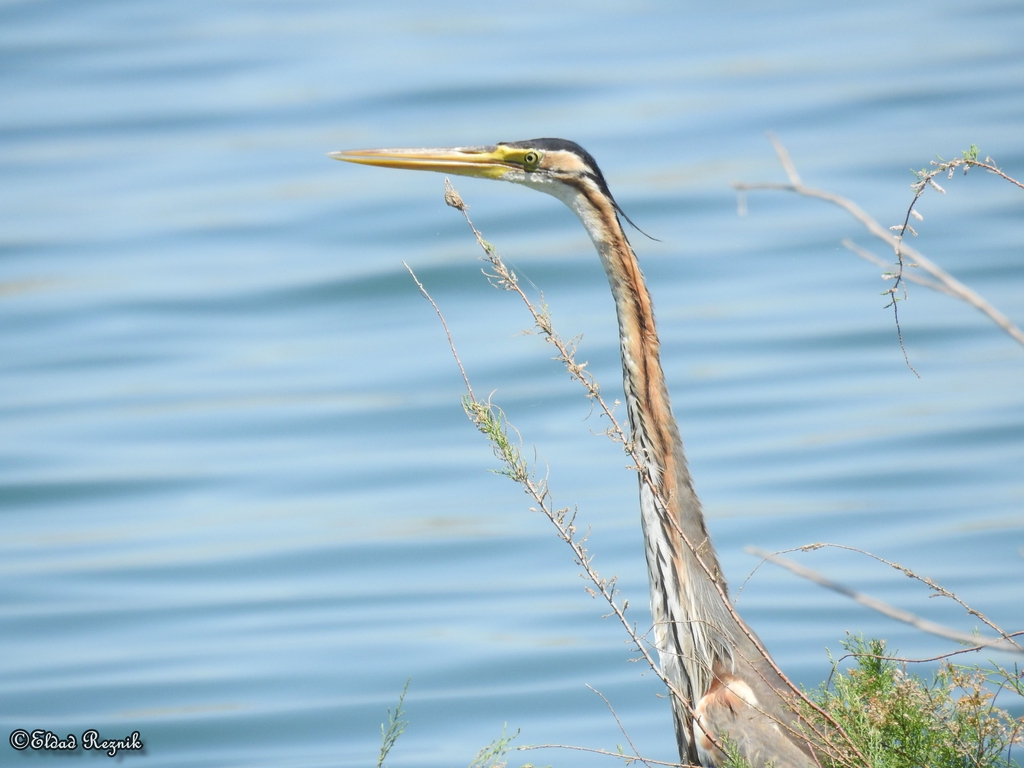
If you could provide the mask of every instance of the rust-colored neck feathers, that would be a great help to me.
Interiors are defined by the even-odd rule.
[[[700,572],[713,574],[715,579],[724,586],[717,559],[709,540],[699,500],[694,490],[671,405],[660,360],[660,346],[651,298],[635,255],[619,223],[614,209],[605,197],[584,186],[574,207],[594,240],[610,283],[618,319],[625,391],[633,440],[656,495],[667,511],[665,543],[675,556],[691,547],[697,550],[705,566]]]
[[[739,633],[737,623],[722,598],[726,587],[690,476],[664,378],[652,302],[635,255],[619,223],[613,204],[596,186],[585,182],[575,185],[577,193],[567,200],[587,229],[601,257],[613,293],[618,319],[625,394],[635,454],[640,464],[640,505],[650,586],[655,639],[664,673],[685,700],[672,699],[680,755],[697,762],[691,712],[694,705],[709,689],[717,671],[733,666],[733,653]]]

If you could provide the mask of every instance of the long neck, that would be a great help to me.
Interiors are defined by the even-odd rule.
[[[677,424],[671,410],[670,400],[660,359],[660,346],[651,298],[637,260],[611,205],[604,197],[579,191],[570,204],[591,236],[608,277],[616,308],[619,330],[624,386],[633,441],[642,465],[659,500],[670,514],[662,523],[663,535],[658,536],[659,544],[671,552],[675,561],[682,551],[694,549],[706,567],[696,569],[706,579],[709,572],[724,588],[724,581],[706,527],[699,499],[696,494],[686,461]],[[687,573],[690,569],[679,563],[678,571]]]
[[[671,551],[675,559],[692,548],[706,565],[698,573],[705,578],[709,572],[723,584],[718,562],[707,531],[699,499],[695,491],[684,453],[677,423],[673,415],[660,357],[660,346],[651,299],[634,253],[616,219],[609,240],[595,240],[614,297],[618,321],[623,372],[623,381],[633,441],[658,499],[670,514],[660,521],[659,543]],[[691,569],[677,562],[677,570],[689,574]]]
[[[593,240],[608,277],[617,311],[625,393],[634,452],[640,465],[640,501],[656,640],[665,673],[692,705],[709,690],[715,663],[730,663],[737,625],[719,593],[726,587],[690,475],[665,382],[651,299],[636,258],[608,199],[583,187],[564,200],[577,214]],[[679,702],[674,708],[681,752],[693,750],[687,705]]]

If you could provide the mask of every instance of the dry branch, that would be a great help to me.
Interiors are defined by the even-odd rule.
[[[800,179],[785,147],[774,136],[769,135],[789,180],[789,184],[771,183],[746,183],[736,182],[731,185],[740,193],[757,190],[769,190],[793,192],[802,196],[823,200],[844,209],[868,230],[893,250],[900,265],[900,271],[895,275],[897,282],[889,292],[895,296],[899,281],[905,278],[920,283],[902,271],[904,258],[909,258],[914,265],[931,274],[942,288],[928,283],[923,284],[964,301],[978,309],[1018,343],[1024,346],[1024,333],[1002,313],[977,293],[957,280],[917,250],[903,243],[901,230],[900,236],[895,236],[851,200],[840,195],[804,185]],[[902,227],[909,228],[908,220],[913,213],[913,207],[925,187],[917,188],[921,184],[942,190],[933,180],[934,175],[953,170],[957,167],[980,167],[1024,189],[1024,185],[1008,176],[991,163],[983,163],[963,158],[939,166],[932,172],[919,177],[919,181],[914,186],[916,193]],[[746,205],[741,203],[741,211]]]
[[[786,569],[797,575],[851,598],[856,602],[889,617],[908,624],[922,631],[976,647],[1022,654],[1024,650],[1006,634],[1001,638],[989,638],[952,629],[926,619],[872,597],[832,580],[820,573],[779,555],[753,546],[744,548],[747,552]]]

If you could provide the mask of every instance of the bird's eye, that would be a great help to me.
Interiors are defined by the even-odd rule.
[[[539,161],[539,155],[535,152],[531,151],[526,153],[523,157],[523,163],[527,170],[533,170],[537,165]]]

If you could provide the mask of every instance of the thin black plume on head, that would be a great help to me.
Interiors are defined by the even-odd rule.
[[[500,145],[518,148],[534,148],[542,150],[559,151],[568,151],[580,157],[591,170],[587,175],[595,181],[603,193],[608,197],[617,213],[631,226],[646,237],[657,242],[661,241],[649,235],[638,227],[625,213],[615,200],[594,157],[576,142],[559,138],[539,138],[529,140],[513,142],[499,142]]]

